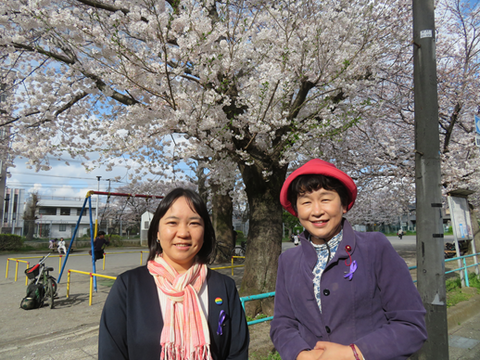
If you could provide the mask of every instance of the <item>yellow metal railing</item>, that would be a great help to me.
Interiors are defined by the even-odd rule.
[[[8,278],[9,268],[9,261],[16,261],[17,265],[15,271],[15,281],[17,281],[18,275],[18,262],[23,262],[29,264],[29,263],[22,260],[29,259],[40,259],[44,256],[32,256],[30,257],[26,257],[8,258],[6,266],[6,274],[5,278]],[[49,258],[58,257],[59,259],[59,264],[58,268],[60,272],[62,265],[62,258],[67,256],[63,254],[61,255],[50,255]],[[118,252],[104,253],[105,255],[108,254],[112,255],[114,254],[137,253],[139,251],[127,251],[125,252]],[[140,265],[144,264],[143,263],[143,253],[149,251],[140,251]],[[85,256],[92,257],[88,254],[71,254],[68,256]],[[106,256],[104,256],[103,261],[103,270],[105,270]],[[26,280],[26,286],[28,283],[27,278]],[[28,269],[28,264],[27,267]]]
[[[14,261],[16,262],[15,275],[15,279],[14,281],[16,282],[18,278],[18,270],[19,262],[25,263],[27,264],[26,269],[30,268],[29,267],[29,262],[27,261],[21,260],[14,258],[7,258],[6,269],[6,274],[5,278],[8,278],[9,265],[9,261]],[[25,283],[26,287],[28,284],[28,278],[26,275]]]
[[[33,256],[31,257],[27,257],[9,258],[7,259],[6,268],[6,274],[5,278],[8,278],[9,268],[9,261],[16,261],[17,263],[15,271],[15,281],[17,281],[18,275],[18,262],[22,262],[27,263],[27,269],[29,266],[29,262],[23,260],[28,259],[40,259],[44,257],[42,256]],[[54,257],[58,257],[59,259],[59,265],[58,269],[62,268],[61,267],[62,259],[65,255],[49,255],[50,258]],[[77,254],[75,255],[69,255],[72,256],[90,256],[87,254]],[[28,277],[26,280],[26,286],[28,283]]]
[[[90,307],[92,303],[93,291],[93,277],[99,277],[116,280],[116,277],[115,277],[104,275],[94,273],[75,270],[70,269],[68,270],[67,283],[67,288],[66,295],[67,299],[69,297],[70,285],[71,273],[77,273],[87,275],[91,276],[90,277],[90,282],[89,301],[89,305]]]
[[[8,258],[6,266],[6,274],[5,278],[8,278],[9,268],[9,261],[16,261],[15,278],[16,282],[18,278],[18,263],[22,262],[27,264],[27,269],[29,266],[29,262],[23,260],[28,259],[40,259],[44,256],[31,256],[33,257],[28,257]],[[231,265],[229,266],[210,268],[213,270],[227,269],[232,268],[231,274],[233,277],[234,273],[234,268],[244,267],[244,264],[240,265],[234,265],[234,259],[239,258],[246,258],[243,256],[231,256]],[[103,258],[102,269],[105,270],[106,260],[107,254],[111,255],[120,254],[134,253],[138,253],[138,251],[127,251],[123,252],[111,252],[109,253],[105,252]],[[62,264],[62,257],[65,257],[65,255],[50,255],[50,257],[59,257],[59,264],[58,268],[60,271]],[[140,265],[144,264],[143,263],[143,252],[149,253],[146,251],[140,250]],[[68,256],[91,256],[88,254],[71,254]],[[28,278],[26,278],[26,285],[28,285]]]
[[[245,257],[243,256],[232,256],[231,259],[231,266],[217,267],[211,268],[211,270],[229,269],[230,268],[232,269],[231,274],[233,277],[234,273],[234,268],[242,267],[246,266],[244,264],[240,265],[234,265],[234,258],[241,258],[245,259]]]

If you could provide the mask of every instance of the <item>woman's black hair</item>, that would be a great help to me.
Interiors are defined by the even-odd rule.
[[[152,260],[163,251],[159,241],[157,241],[157,236],[159,229],[159,224],[160,220],[166,213],[172,205],[178,198],[183,197],[186,199],[192,210],[196,212],[203,220],[204,224],[204,241],[202,247],[196,256],[196,262],[203,264],[208,264],[214,257],[216,239],[214,229],[209,216],[207,208],[204,202],[198,194],[190,189],[180,188],[176,188],[168,193],[161,202],[158,207],[150,224],[148,232],[148,237],[149,255],[147,261]]]
[[[337,192],[340,198],[342,206],[347,207],[350,201],[348,191],[342,182],[332,177],[318,174],[307,174],[299,176],[293,180],[289,187],[287,197],[297,214],[297,197],[318,190],[322,188],[326,190]]]

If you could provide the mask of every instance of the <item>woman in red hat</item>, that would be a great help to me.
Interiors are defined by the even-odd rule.
[[[317,359],[356,360],[405,359],[421,348],[427,337],[424,317],[425,310],[405,262],[395,251],[386,237],[380,233],[362,233],[354,231],[349,223],[343,216],[354,204],[357,194],[356,185],[350,177],[330,163],[315,158],[292,173],[285,182],[281,191],[280,200],[284,208],[299,219],[305,230],[300,236],[301,245],[280,255],[276,289],[274,318],[271,324],[271,338],[282,359],[287,360]]]

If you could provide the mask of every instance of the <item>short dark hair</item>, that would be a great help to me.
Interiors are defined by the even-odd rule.
[[[99,231],[97,234],[97,236],[99,236],[106,235],[105,231]]]
[[[206,206],[200,195],[190,189],[180,188],[176,188],[167,194],[160,203],[156,210],[148,231],[148,237],[149,255],[147,261],[152,260],[163,251],[161,245],[157,240],[157,236],[159,229],[159,223],[161,219],[166,213],[172,205],[178,198],[183,197],[186,199],[192,210],[196,212],[203,220],[204,224],[204,241],[202,247],[196,256],[196,260],[198,263],[207,264],[214,258],[215,247],[216,241],[214,229]]]
[[[304,175],[301,175],[294,179],[290,185],[287,196],[295,211],[297,214],[297,197],[318,190],[322,188],[326,190],[337,192],[340,198],[342,206],[347,207],[350,201],[349,194],[347,189],[342,182],[332,177],[316,174],[308,174]]]

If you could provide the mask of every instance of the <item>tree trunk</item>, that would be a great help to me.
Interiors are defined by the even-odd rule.
[[[33,240],[34,230],[35,229],[34,222],[30,220],[26,220],[28,221],[25,221],[25,236],[27,241],[29,241]]]
[[[282,207],[279,200],[280,191],[284,181],[288,165],[282,166],[270,163],[267,169],[272,172],[269,181],[265,180],[262,174],[263,169],[256,164],[250,166],[239,165],[246,189],[250,211],[248,236],[247,242],[245,268],[240,291],[241,296],[258,294],[270,292],[275,290],[278,262],[278,258],[281,252],[282,236]],[[263,301],[250,301],[245,304],[247,315],[254,316],[261,312],[267,315],[273,315],[273,298],[269,298]]]
[[[198,180],[197,183],[198,188],[198,192],[200,196],[207,205],[208,201],[208,190],[206,184],[206,176],[204,172],[205,167],[198,165],[197,169],[196,170],[196,175]]]
[[[24,222],[24,233],[27,240],[33,240],[34,230],[35,228],[36,210],[39,199],[37,193],[32,193],[31,197],[28,202],[25,210],[23,218]]]
[[[215,260],[215,263],[224,263],[230,261],[233,248],[233,226],[232,222],[233,210],[233,205],[231,197],[228,194],[224,195],[218,194],[219,185],[211,184],[212,196],[212,218],[217,241],[217,252]]]

